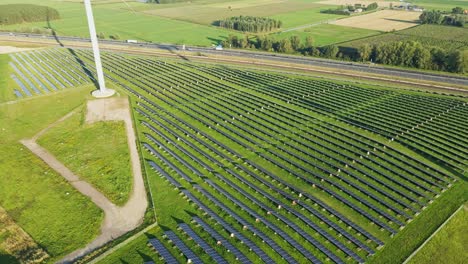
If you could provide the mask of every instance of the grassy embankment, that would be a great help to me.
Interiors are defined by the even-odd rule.
[[[464,263],[468,258],[468,236],[465,234],[468,229],[468,210],[465,203],[465,206],[459,211],[456,214],[408,263],[410,264],[416,264],[431,263],[435,264],[452,263]]]

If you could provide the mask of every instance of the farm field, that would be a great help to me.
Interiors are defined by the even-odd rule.
[[[183,4],[168,4],[162,5],[127,2],[128,6],[120,1],[105,1],[95,3],[94,8],[97,32],[104,34],[106,38],[117,35],[122,39],[136,39],[141,41],[206,46],[218,43],[226,38],[230,34],[241,36],[243,33],[217,27],[211,25],[215,20],[236,15],[244,15],[267,16],[282,20],[284,24],[280,31],[294,29],[298,27],[304,27],[344,17],[337,15],[320,13],[320,11],[332,6],[319,4],[315,1],[292,0],[288,1],[258,1],[248,0],[246,1],[234,1],[218,3],[214,1],[203,1],[195,2],[189,5]],[[84,15],[84,9],[78,1],[57,1],[47,0],[40,3],[56,8],[60,13],[61,19],[48,22],[25,23],[16,25],[0,26],[0,30],[16,30],[30,32],[36,28],[43,30],[50,27],[59,35],[88,37],[87,24]],[[337,32],[330,32],[322,36],[325,31],[320,34],[316,34],[317,42],[329,44],[333,37],[346,30],[342,29]],[[1,4],[16,3],[16,1],[4,0]],[[340,37],[340,41],[356,39],[354,36],[348,39]],[[26,0],[23,2],[36,3],[32,0]],[[231,12],[227,7],[231,6]],[[349,37],[353,34],[345,34]]]
[[[306,39],[310,35],[314,40],[314,45],[323,46],[332,44],[339,43],[353,39],[360,39],[372,36],[377,35],[376,38],[381,35],[381,32],[372,30],[357,28],[351,28],[342,26],[338,26],[333,24],[322,24],[314,26],[305,28],[292,31],[285,32],[273,35],[273,37],[278,39],[287,38],[296,35],[300,37],[304,44]]]
[[[147,242],[180,261],[191,254],[182,244],[193,250],[196,257],[208,262],[218,258],[232,263],[236,257],[254,262],[260,258],[281,263],[298,261],[305,258],[315,262],[352,263],[382,258],[393,249],[403,246],[391,236],[402,237],[420,226],[419,219],[424,219],[444,205],[449,215],[452,207],[443,201],[450,198],[456,205],[463,196],[466,185],[458,181],[468,166],[464,145],[466,138],[462,122],[468,114],[466,99],[391,89],[364,88],[340,83],[205,64],[103,53],[103,61],[107,76],[121,90],[131,95],[146,171],[159,226],[102,262],[140,262],[158,258]],[[75,58],[65,49],[27,52],[14,56],[36,58],[33,54],[46,52],[50,63],[68,60],[66,73],[91,77],[94,67],[89,50],[74,50]],[[435,218],[424,223],[425,227],[436,225],[444,219]],[[81,70],[72,63],[77,57],[82,61]],[[220,238],[226,247],[215,244]],[[238,250],[225,251],[231,245]],[[36,59],[31,59],[31,65],[36,65]],[[424,240],[423,235],[414,241]],[[417,245],[412,243],[409,250]]]
[[[174,5],[173,7],[166,7],[159,5],[153,5],[154,9],[145,10],[143,13],[173,19],[192,22],[205,25],[212,25],[215,21],[234,16],[261,16],[276,17],[282,19],[284,15],[284,28],[297,25],[298,22],[305,24],[333,18],[340,16],[325,14],[321,14],[320,10],[325,9],[326,6],[304,1],[293,1],[258,1],[246,1],[250,5],[236,5],[237,2],[232,2],[213,4]],[[295,21],[287,18],[298,18],[301,20]]]
[[[458,49],[463,50],[468,49],[468,29],[464,28],[453,27],[438,25],[421,25],[403,30],[389,33],[373,37],[365,38],[340,44],[344,46],[357,48],[365,44],[373,45],[377,44],[394,42],[399,41],[417,41],[426,46],[430,46],[439,47],[445,49]]]
[[[468,239],[466,236],[466,231],[468,228],[468,210],[465,204],[464,208],[457,212],[455,216],[417,253],[408,263],[411,264],[419,264],[431,262],[435,264],[450,263],[463,263],[468,257]]]
[[[421,13],[417,12],[413,12],[394,10],[382,10],[371,13],[347,18],[338,20],[334,22],[334,24],[344,26],[361,28],[374,30],[385,31],[400,30],[415,26],[417,25],[417,22]]]

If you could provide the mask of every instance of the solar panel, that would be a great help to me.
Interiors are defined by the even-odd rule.
[[[181,191],[193,202],[197,204],[197,206],[207,213],[208,215],[220,224],[229,232],[234,235],[234,237],[240,240],[256,254],[266,263],[274,263],[274,261],[262,250],[253,242],[249,239],[245,237],[239,232],[215,213],[209,208],[199,200],[189,191],[185,189]]]
[[[31,92],[27,89],[25,85],[13,74],[10,75],[13,80],[17,83],[26,95],[27,96],[32,96]]]
[[[149,239],[149,241],[151,245],[167,263],[179,263],[160,241],[156,238]]]
[[[242,263],[251,263],[251,261],[241,252],[235,247],[227,240],[209,225],[200,218],[196,216],[195,215],[192,219],[202,227],[204,231],[208,233],[212,237],[216,240],[220,242],[222,246],[223,246],[236,257],[237,260]]]
[[[148,164],[156,171],[162,176],[166,178],[169,182],[177,188],[181,188],[182,187],[180,183],[168,174],[160,167],[157,164],[150,160],[147,160]]]
[[[169,240],[173,242],[176,247],[183,253],[188,260],[189,260],[194,264],[203,264],[203,263],[193,251],[189,248],[186,245],[173,231],[169,230],[164,232],[164,233],[168,238]]]
[[[222,257],[209,245],[200,237],[194,232],[192,228],[191,228],[185,223],[180,223],[179,226],[185,233],[195,241],[195,243],[199,245],[203,250],[206,253],[215,261],[215,263],[227,264],[227,261]]]
[[[192,183],[192,179],[180,170],[173,164],[156,151],[152,146],[147,143],[144,142],[143,145],[148,151],[159,158],[162,161],[172,169],[175,171],[183,178],[187,181]]]

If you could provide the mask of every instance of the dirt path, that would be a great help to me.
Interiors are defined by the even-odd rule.
[[[100,247],[112,240],[139,226],[142,222],[148,203],[142,174],[140,161],[136,145],[136,138],[132,123],[128,100],[127,98],[111,98],[89,101],[87,105],[87,111],[86,122],[91,123],[99,121],[103,121],[120,120],[125,122],[127,137],[130,153],[130,159],[132,164],[133,184],[132,192],[128,201],[123,207],[118,207],[112,203],[101,193],[91,185],[82,180],[59,161],[49,152],[36,143],[37,138],[53,126],[71,116],[73,112],[65,116],[41,131],[31,139],[21,140],[21,143],[43,160],[52,168],[65,178],[70,184],[83,194],[89,197],[100,208],[104,211],[105,217],[101,227],[101,234],[94,240],[83,248],[75,251],[63,258],[59,263],[70,263]]]

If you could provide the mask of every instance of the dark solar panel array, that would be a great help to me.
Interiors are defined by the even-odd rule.
[[[328,239],[330,238],[334,239],[321,228],[296,210],[274,198],[273,196],[257,187],[257,185],[253,184],[242,177],[240,175],[229,169],[226,169],[230,174],[238,179],[248,186],[253,190],[261,194],[272,202],[276,204],[281,206],[281,208],[291,213],[318,232]],[[314,209],[309,207],[310,206],[305,205],[310,212],[328,225],[334,228],[338,232],[351,241],[356,245],[364,249],[370,254],[376,253],[370,248],[333,222],[324,216]],[[280,190],[277,191],[284,197],[296,202],[290,195]],[[346,253],[349,254],[349,249],[337,246]],[[236,186],[229,183],[231,181],[223,177],[223,181],[227,182],[231,186]],[[263,208],[269,211],[273,211],[265,206]],[[273,188],[271,184],[267,185],[271,188]]]
[[[181,188],[182,187],[180,183],[173,178],[173,177],[168,174],[160,167],[154,162],[150,160],[147,160],[147,161],[151,168],[152,168],[156,171],[162,176],[166,178],[169,182],[177,188]]]
[[[180,170],[179,171],[178,167],[173,164],[168,160],[156,151],[152,146],[147,143],[144,142],[143,145],[151,154],[157,157],[172,169],[175,171],[188,182],[192,182],[193,180],[188,176]]]
[[[193,251],[189,248],[187,246],[173,231],[169,230],[164,232],[168,239],[173,242],[176,247],[184,254],[186,258],[192,262],[194,264],[203,264],[203,263]]]
[[[202,194],[210,200],[236,220],[236,221],[244,226],[248,227],[248,229],[254,233],[264,241],[276,252],[284,259],[289,263],[297,263],[297,261],[288,253],[274,241],[269,237],[265,234],[252,225],[250,223],[230,209],[217,199],[200,186],[198,185],[194,185],[194,188],[201,192]],[[247,211],[248,210],[252,210],[244,205],[243,210]],[[321,263],[317,259],[315,263]],[[312,255],[311,258],[315,258]]]
[[[224,229],[225,229],[232,234],[243,243],[256,254],[258,255],[260,259],[269,264],[274,262],[263,250],[258,247],[256,243],[252,242],[251,240],[247,238],[238,231],[236,229],[226,222],[218,215],[209,208],[194,196],[190,191],[183,189],[182,192],[193,202],[200,208],[204,211],[212,218],[217,222],[222,225]]]
[[[227,264],[227,261],[220,255],[209,245],[200,237],[194,232],[192,228],[185,223],[180,223],[179,226],[189,237],[193,239],[195,243],[199,245],[203,250],[206,253],[215,261],[215,263]]]
[[[226,239],[215,230],[209,225],[200,218],[196,216],[195,215],[192,219],[203,228],[203,230],[216,240],[230,252],[235,256],[238,261],[242,263],[247,264],[251,263],[251,261],[241,252],[240,252],[238,248],[234,246]]]
[[[167,263],[178,263],[178,262],[174,257],[166,248],[157,238],[153,238],[148,240],[151,245]]]

